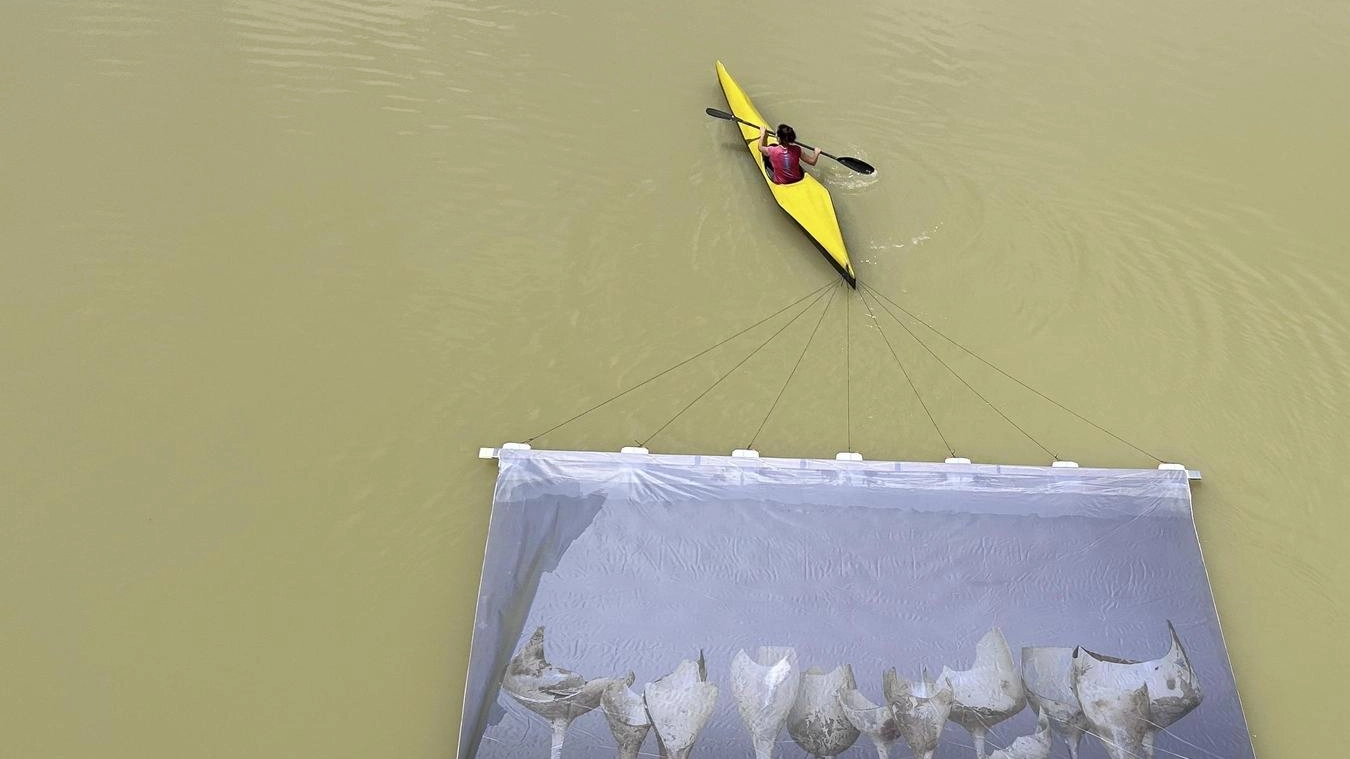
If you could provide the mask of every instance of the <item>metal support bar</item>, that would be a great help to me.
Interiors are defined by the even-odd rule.
[[[501,452],[512,450],[524,451],[531,450],[531,445],[524,443],[507,442],[502,444],[500,448],[484,447],[479,448],[478,457],[482,459],[492,459],[499,458]],[[1201,471],[1188,469],[1182,463],[1162,462],[1156,468],[1163,471],[1184,471],[1189,481],[1200,481],[1202,477]],[[757,459],[761,457],[757,450],[750,449],[736,449],[730,453],[733,458]],[[865,460],[860,452],[844,451],[836,454],[835,460],[860,462]],[[650,455],[650,451],[646,447],[634,446],[626,446],[621,449],[621,454]],[[972,465],[972,460],[964,457],[949,457],[943,462],[950,465]],[[1051,468],[1079,468],[1079,464],[1073,461],[1059,460],[1051,463]]]

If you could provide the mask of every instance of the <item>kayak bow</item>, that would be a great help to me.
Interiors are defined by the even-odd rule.
[[[758,149],[758,131],[737,122],[753,160],[778,204],[806,233],[825,257],[852,287],[856,288],[856,279],[828,190],[808,173],[801,181],[788,185],[775,184],[765,167]],[[758,124],[768,124],[741,88],[731,77],[719,60],[716,67],[718,78],[732,113],[740,119]]]

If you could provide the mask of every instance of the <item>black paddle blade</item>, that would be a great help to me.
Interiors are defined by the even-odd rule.
[[[730,113],[709,107],[705,109],[705,113],[712,117],[732,121],[756,129],[764,128],[758,125],[746,121]],[[773,131],[769,130],[767,134],[776,135]]]
[[[836,159],[839,163],[852,170],[859,173],[869,175],[875,173],[874,167],[867,163],[856,158],[844,156]]]

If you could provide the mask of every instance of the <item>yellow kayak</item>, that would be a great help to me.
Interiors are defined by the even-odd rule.
[[[757,144],[758,131],[737,122],[754,162],[780,207],[798,223],[834,267],[850,285],[856,288],[856,279],[828,190],[808,173],[801,181],[788,185],[780,185],[773,182],[761,159]],[[761,115],[741,88],[732,78],[719,60],[716,67],[718,78],[731,111],[736,117],[752,123],[769,126],[769,122]]]

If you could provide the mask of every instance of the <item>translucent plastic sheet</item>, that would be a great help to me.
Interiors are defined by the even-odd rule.
[[[998,759],[1078,757],[1249,757],[1253,756],[1191,518],[1190,488],[1185,471],[1080,469],[527,451],[503,450],[494,500],[461,726],[460,757],[689,757],[913,756],[943,759],[992,753]]]

